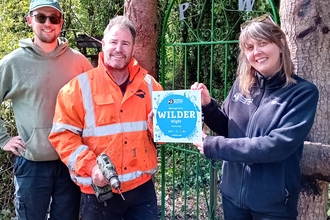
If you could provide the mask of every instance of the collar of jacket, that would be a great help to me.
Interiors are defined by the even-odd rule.
[[[136,74],[138,73],[140,68],[141,68],[138,62],[135,58],[132,57],[128,65],[128,70],[130,75],[129,80],[131,82]],[[104,64],[104,52],[100,52],[99,55],[98,63],[98,67],[102,69],[104,72],[109,73],[109,69],[108,71]],[[113,80],[111,73],[109,74],[108,74],[111,78]]]
[[[257,87],[259,87],[261,89],[265,89],[272,90],[280,88],[284,86],[286,81],[286,79],[285,74],[283,69],[282,69],[273,76],[269,78],[264,77],[261,73],[257,72],[256,73],[256,79]]]

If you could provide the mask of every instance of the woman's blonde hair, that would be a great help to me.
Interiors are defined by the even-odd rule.
[[[239,78],[240,82],[239,86],[243,94],[249,96],[251,88],[255,81],[256,70],[253,68],[247,59],[245,52],[247,48],[247,45],[251,39],[256,40],[263,40],[268,42],[273,43],[279,47],[282,52],[280,58],[280,62],[281,66],[284,71],[286,78],[286,82],[284,86],[297,82],[292,78],[293,74],[294,66],[292,61],[284,32],[281,29],[271,18],[269,15],[263,15],[241,25],[241,33],[239,37],[239,41],[240,53],[238,57],[238,65],[237,74]]]

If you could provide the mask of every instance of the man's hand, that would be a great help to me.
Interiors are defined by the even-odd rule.
[[[102,172],[99,168],[98,164],[97,164],[93,167],[92,172],[92,182],[97,186],[102,187],[108,184],[108,182],[104,176]]]
[[[3,148],[3,150],[7,151],[11,151],[13,153],[18,156],[21,156],[21,153],[19,152],[24,152],[25,150],[24,144],[20,136],[15,136],[14,138],[13,136]]]
[[[153,119],[154,115],[153,111],[149,111],[151,112],[148,114],[148,124],[153,125]]]

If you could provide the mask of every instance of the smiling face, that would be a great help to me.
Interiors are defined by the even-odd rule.
[[[282,51],[281,50],[275,43],[271,43],[267,41],[263,40],[256,40],[252,39],[247,42],[246,41],[244,52],[246,56],[247,60],[248,60],[252,67],[262,74],[263,76],[268,77],[272,76],[276,73],[281,69],[281,60],[280,56]]]
[[[121,28],[119,25],[114,25],[110,30],[104,37],[102,41],[102,46],[104,54],[104,63],[109,67],[116,70],[122,70],[126,68],[132,57],[134,46],[133,37],[129,29],[125,28]]]
[[[38,23],[34,15],[38,14],[42,14],[46,16],[54,16],[61,17],[61,16],[60,12],[53,8],[49,7],[43,7],[38,9],[37,9],[32,12],[32,17],[31,15],[27,16],[27,19],[28,25],[32,27],[35,36],[34,37],[34,43],[39,46],[40,46],[46,43],[47,44],[57,44],[57,37],[59,36],[63,23],[64,22],[62,18],[59,24],[53,24],[51,23],[49,18],[47,18],[45,23]]]

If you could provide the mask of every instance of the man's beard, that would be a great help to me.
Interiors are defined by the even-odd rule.
[[[57,41],[57,39],[59,35],[55,36],[57,35],[50,36],[46,36],[42,33],[37,33],[35,34],[36,36],[41,42],[46,43],[55,43],[53,42]]]
[[[52,43],[56,41],[57,39],[57,37],[53,37],[49,38],[42,36],[38,38],[40,39],[39,40],[45,43]]]
[[[128,57],[125,56],[125,59],[123,59],[123,62],[117,63],[119,62],[112,61],[110,53],[109,56],[108,54],[105,60],[105,64],[111,68],[117,70],[123,70],[127,68],[130,60],[130,59],[131,58],[127,59]]]

